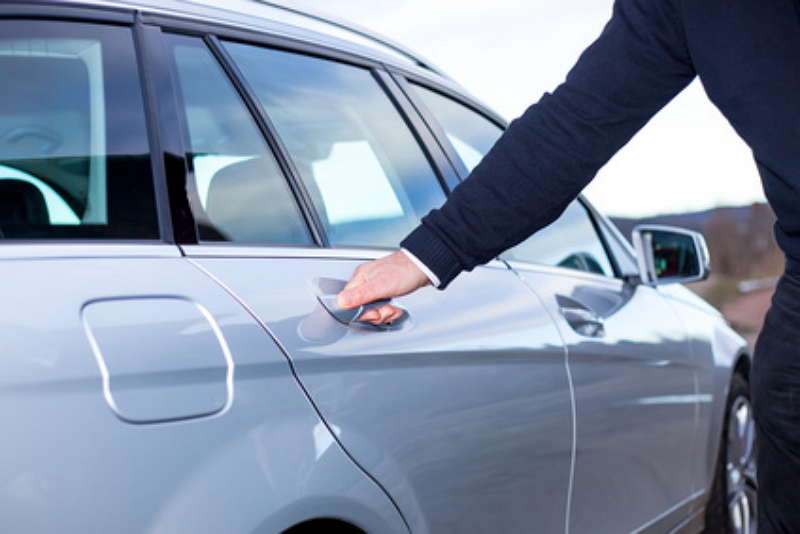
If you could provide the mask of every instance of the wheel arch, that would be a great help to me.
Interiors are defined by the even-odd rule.
[[[733,375],[741,375],[749,385],[750,379],[750,373],[752,365],[752,358],[750,354],[742,351],[739,355],[735,363],[732,374]]]
[[[285,530],[281,534],[368,534],[364,530],[349,522],[342,519],[330,517],[324,517],[304,521]]]

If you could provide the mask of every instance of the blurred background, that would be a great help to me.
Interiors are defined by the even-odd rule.
[[[602,212],[614,218],[627,236],[631,227],[642,221],[674,224],[702,231],[710,244],[713,274],[710,280],[691,288],[722,310],[732,325],[752,341],[759,331],[777,276],[782,272],[783,258],[774,241],[772,231],[774,216],[766,203],[750,151],[706,97],[701,84],[697,80],[658,114],[598,175],[585,193]],[[405,45],[445,71],[474,95],[510,121],[561,82],[582,51],[599,35],[612,12],[614,0],[299,0],[299,4],[354,23]]]

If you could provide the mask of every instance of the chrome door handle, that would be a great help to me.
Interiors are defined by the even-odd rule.
[[[350,309],[341,308],[336,301],[338,293],[344,288],[346,282],[339,280],[326,278],[316,279],[315,287],[317,294],[317,299],[324,309],[338,322],[346,326],[356,323],[363,312],[369,309],[377,308],[390,303],[390,300],[378,300],[365,305]],[[391,304],[402,311],[402,316],[398,319],[381,327],[390,327],[397,326],[406,320],[409,314],[405,309],[394,304]]]
[[[337,294],[331,295],[317,295],[317,299],[333,318],[341,324],[348,325],[357,320],[357,318],[364,312],[364,306],[360,306],[356,308],[348,309],[339,307],[336,302]]]

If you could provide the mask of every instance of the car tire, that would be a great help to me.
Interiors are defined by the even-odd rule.
[[[756,463],[757,447],[749,387],[744,377],[738,374],[733,376],[728,396],[712,490],[706,513],[706,534],[755,534],[757,528],[756,509],[757,504],[756,487]]]

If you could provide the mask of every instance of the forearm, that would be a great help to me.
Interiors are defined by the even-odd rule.
[[[546,95],[516,120],[466,181],[454,191],[447,203],[424,218],[422,225],[404,240],[402,245],[433,271],[445,287],[458,273],[488,261],[554,220],[600,169],[650,118],[691,81],[694,74],[684,43],[678,14],[669,0],[618,0],[613,17],[598,40],[583,54],[563,84],[551,95]]]

